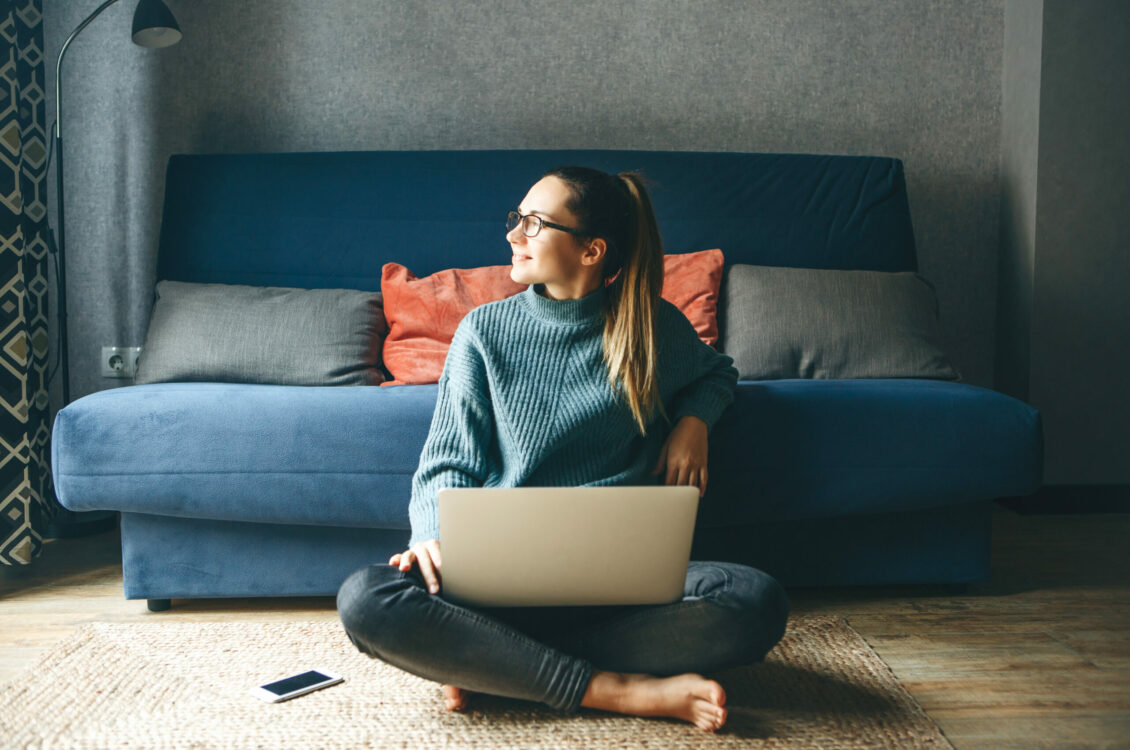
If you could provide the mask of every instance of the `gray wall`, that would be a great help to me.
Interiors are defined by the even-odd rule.
[[[992,386],[999,205],[998,182],[1003,0],[921,3],[898,0],[687,2],[668,0],[548,2],[394,2],[390,0],[167,0],[185,33],[182,43],[164,50],[145,50],[129,42],[133,0],[106,9],[73,43],[63,65],[71,376],[72,398],[129,382],[101,378],[96,364],[102,344],[142,345],[148,320],[165,164],[169,153],[441,148],[620,148],[869,154],[899,157],[904,160],[922,273],[938,287],[947,349],[969,383]],[[45,21],[50,96],[54,102],[54,62],[67,35],[96,6],[96,0],[46,0]]]
[[[1130,217],[1130,144],[1125,137],[1130,130],[1130,4],[1124,0],[1044,0],[1035,247],[1032,290],[1029,400],[1044,413],[1048,458],[1044,480],[1050,484],[1101,484],[1130,483],[1130,396],[1128,390],[1130,323]]]
[[[1044,480],[1049,485],[1130,484],[1130,401],[1126,385],[1130,362],[1126,342],[1130,336],[1130,217],[1125,208],[1130,199],[1130,148],[1124,136],[1130,129],[1130,46],[1130,4],[1122,0],[1006,0],[1002,114],[1000,294],[998,298],[996,388],[1039,407],[1044,417],[1046,459]]]
[[[995,389],[1023,400],[1028,400],[1033,271],[1035,260],[1036,223],[1036,195],[1039,149],[1039,114],[1044,0],[1006,0],[1003,67],[1001,127],[1001,235],[997,308],[997,359],[995,373]]]

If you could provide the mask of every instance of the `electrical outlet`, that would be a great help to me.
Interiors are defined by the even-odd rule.
[[[101,373],[103,377],[116,378],[132,378],[136,375],[138,358],[143,347],[102,346]]]

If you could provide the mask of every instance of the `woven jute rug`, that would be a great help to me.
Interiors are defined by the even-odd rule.
[[[337,622],[87,624],[0,690],[0,748],[254,748],[318,750],[328,748],[643,748],[949,748],[953,747],[867,643],[843,618],[810,616],[791,619],[785,636],[762,663],[709,674],[727,690],[728,722],[714,735],[679,720],[633,717],[583,708],[571,717],[538,704],[484,695],[471,695],[466,712],[445,712],[440,686],[357,653]],[[269,704],[249,694],[250,687],[317,666],[339,672],[346,682],[283,703]]]

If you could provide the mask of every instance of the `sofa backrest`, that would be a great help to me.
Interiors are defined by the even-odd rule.
[[[720,247],[727,262],[777,266],[894,271],[917,271],[916,252],[900,159],[864,156],[598,150],[477,151],[391,151],[192,155],[172,155],[168,164],[157,274],[158,280],[316,288],[380,289],[381,267],[388,261],[403,263],[420,277],[442,269],[510,264],[511,253],[504,237],[505,212],[516,207],[544,171],[557,165],[582,164],[610,171],[639,170],[647,177],[666,252],[674,254]]]

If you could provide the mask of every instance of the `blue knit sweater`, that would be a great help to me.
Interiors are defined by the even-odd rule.
[[[581,299],[553,300],[543,296],[544,285],[532,284],[522,293],[472,309],[457,326],[438,385],[438,395],[432,421],[413,480],[409,512],[412,529],[410,545],[439,536],[436,492],[445,487],[474,487],[646,485],[661,484],[665,475],[651,475],[671,427],[686,415],[698,416],[711,428],[731,402],[738,373],[731,358],[705,344],[679,309],[662,298],[656,314],[659,392],[671,422],[670,427],[656,412],[643,438],[627,404],[610,386],[602,357],[605,291],[603,286]]]

